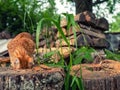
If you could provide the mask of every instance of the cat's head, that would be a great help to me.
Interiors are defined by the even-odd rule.
[[[16,49],[14,52],[14,58],[12,58],[12,67],[16,69],[21,69],[32,68],[34,64],[34,60],[32,56],[28,55],[28,53],[23,50]]]
[[[33,58],[28,56],[23,57],[22,58],[20,57],[16,57],[14,61],[13,60],[13,65],[11,65],[15,68],[13,69],[23,69],[32,68],[34,64]]]

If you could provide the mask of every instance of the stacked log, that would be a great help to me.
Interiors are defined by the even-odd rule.
[[[108,30],[109,28],[109,24],[108,22],[104,17],[100,18],[96,18],[94,14],[90,12],[86,11],[84,12],[83,12],[79,14],[74,17],[75,22],[79,25],[79,27],[75,27],[71,26],[69,31],[68,29],[67,31],[67,23],[66,19],[63,19],[61,22],[61,26],[63,33],[64,31],[64,35],[65,35],[69,42],[71,47],[75,49],[72,50],[75,50],[76,45],[76,43],[78,47],[85,46],[89,46],[95,48],[95,49],[100,48],[104,48],[108,47],[109,44],[107,43],[105,33],[104,35],[104,31]],[[56,29],[58,28],[51,28],[51,29],[47,31],[49,37],[45,38],[43,38],[47,36],[43,35],[45,33],[43,29],[43,31],[40,38],[39,45],[40,49],[39,50],[40,53],[44,53],[43,51],[43,47],[47,49],[50,48],[55,48],[59,51],[58,47],[59,48],[68,48],[68,46],[66,42],[65,42],[63,38],[60,37],[60,34],[58,30]],[[75,28],[76,36],[76,38],[74,38],[73,28]],[[54,51],[53,49],[52,51]],[[65,56],[64,54],[63,56]],[[68,51],[69,53],[69,50]]]

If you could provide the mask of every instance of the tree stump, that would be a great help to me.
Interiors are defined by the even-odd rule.
[[[103,61],[99,64],[82,64],[82,73],[83,79],[84,89],[87,90],[120,90],[120,62],[111,60],[105,60]],[[73,75],[75,75],[76,71],[78,73],[76,74],[79,78],[80,74],[79,69],[80,69],[80,65],[76,65],[72,67],[71,75],[72,74]]]
[[[13,70],[9,68],[0,68],[0,90],[61,90],[64,83],[64,71],[63,73],[62,69],[58,68],[53,68],[41,66],[38,69],[38,66],[36,70],[36,68],[31,69]]]

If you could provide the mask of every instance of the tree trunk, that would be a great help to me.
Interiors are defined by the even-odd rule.
[[[76,8],[76,14],[80,13],[87,10],[88,11],[92,12],[92,0],[74,0]]]
[[[41,68],[39,67],[33,69],[15,70],[10,69],[6,68],[0,68],[0,90],[61,90],[64,83],[64,74],[62,69],[58,68],[51,68],[42,66]]]
[[[82,72],[83,79],[84,89],[87,90],[120,90],[120,62],[112,60],[102,60],[102,62],[98,64],[82,64]],[[72,67],[72,70],[71,74],[75,76],[75,75],[79,77],[80,75],[80,67],[81,65],[76,65]]]

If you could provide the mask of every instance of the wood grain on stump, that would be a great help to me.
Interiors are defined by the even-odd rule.
[[[82,73],[84,86],[85,90],[120,90],[120,62],[111,60],[105,60],[103,61],[99,64],[82,64]],[[74,75],[76,74],[74,73],[78,73],[75,75],[79,76],[80,72],[79,73],[80,65],[76,65],[72,67],[72,70],[71,74]]]
[[[61,90],[64,82],[64,71],[63,73],[62,69],[58,68],[51,68],[42,66],[38,67],[40,68],[36,67],[33,69],[16,70],[13,70],[9,68],[0,68],[0,90]]]

